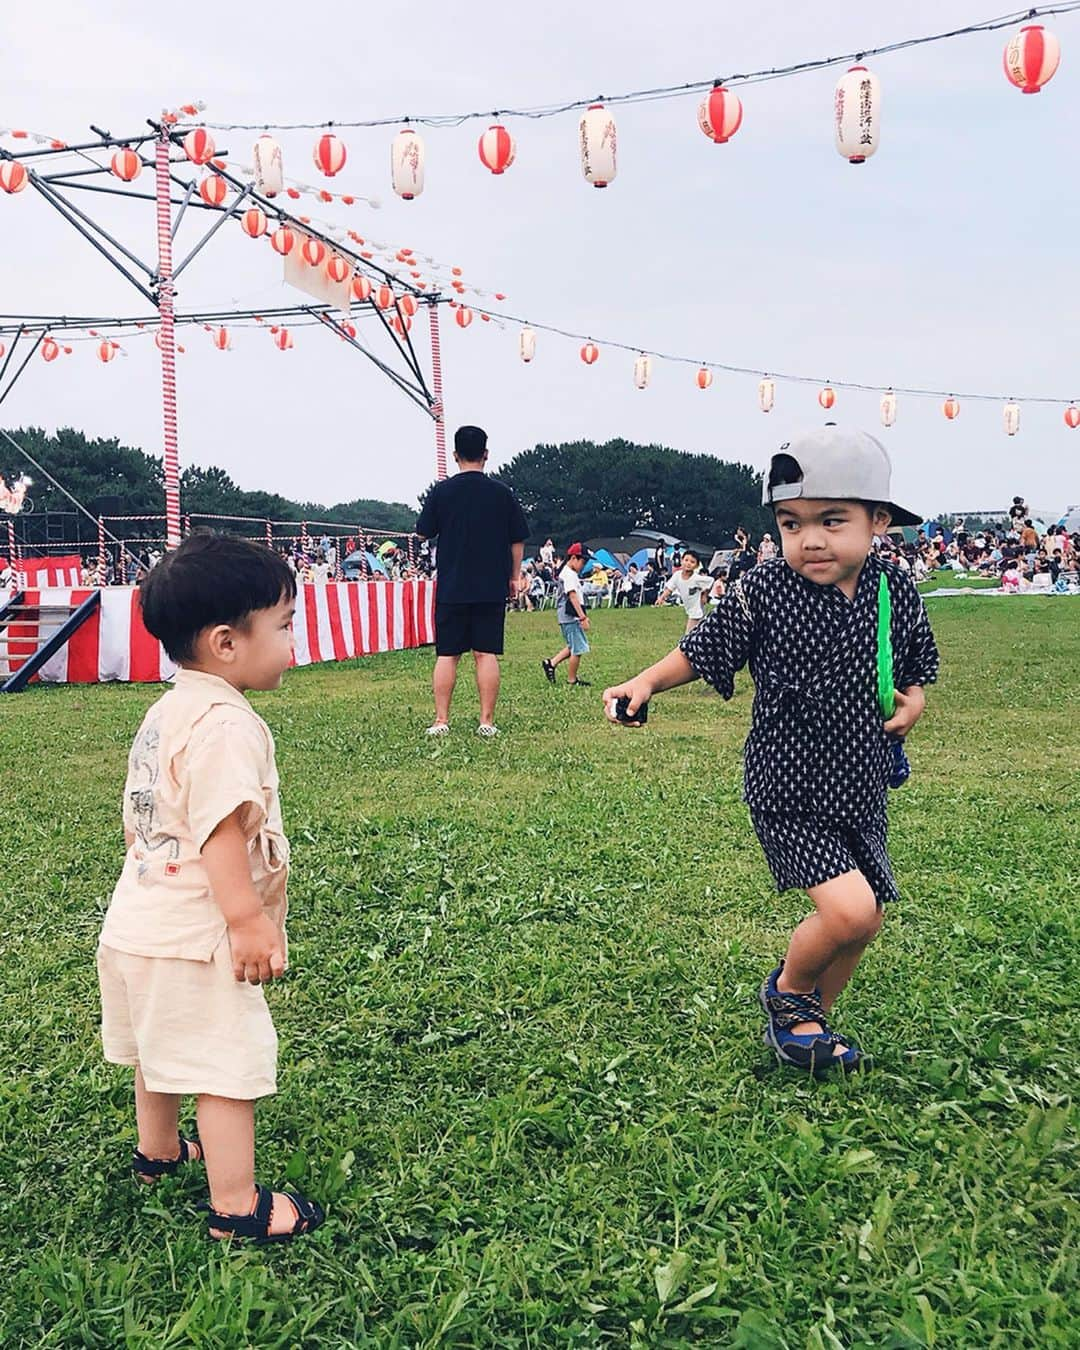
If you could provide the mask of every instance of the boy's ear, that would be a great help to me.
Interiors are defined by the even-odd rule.
[[[877,504],[874,508],[872,514],[872,519],[875,533],[883,533],[887,531],[892,522],[891,514],[884,504]]]

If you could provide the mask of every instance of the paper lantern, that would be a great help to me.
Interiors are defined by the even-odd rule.
[[[412,320],[406,317],[403,321],[400,316],[395,315],[391,322],[398,335],[402,337],[411,329],[412,324]]]
[[[880,86],[876,77],[864,66],[858,65],[852,67],[841,77],[836,86],[834,102],[834,123],[836,147],[839,153],[854,164],[862,163],[877,151],[880,135]]]
[[[1057,38],[1039,25],[1031,25],[1024,28],[1007,43],[1002,57],[1005,73],[1010,82],[1026,94],[1036,94],[1049,81],[1057,70],[1060,59],[1060,45]]]
[[[758,388],[758,399],[760,410],[764,413],[769,413],[773,407],[775,392],[775,385],[773,380],[766,376],[760,380]]]
[[[281,327],[273,336],[273,340],[278,349],[284,351],[293,348],[293,339],[291,334],[287,328]]]
[[[698,111],[698,124],[703,133],[716,143],[724,144],[737,132],[741,124],[743,113],[741,102],[737,95],[717,83],[712,90],[700,103]]]
[[[529,363],[534,359],[536,348],[536,332],[529,327],[525,327],[520,330],[519,337],[519,352],[521,360],[525,363]]]
[[[587,342],[580,350],[580,356],[582,361],[587,365],[591,365],[597,361],[599,354],[599,349],[593,342]]]
[[[305,261],[312,267],[319,267],[326,257],[327,251],[325,244],[321,240],[311,237],[306,237],[302,246],[302,254]]]
[[[458,326],[463,329],[468,327],[471,323],[473,319],[473,313],[467,306],[461,306],[456,309],[455,320]]]
[[[219,207],[224,203],[228,190],[228,186],[225,180],[219,174],[210,174],[200,182],[198,190],[201,198],[208,206]]]
[[[384,311],[393,308],[395,301],[394,293],[392,288],[389,284],[384,282],[378,286],[375,292],[375,298],[377,306]]]
[[[589,106],[581,118],[579,125],[579,140],[582,171],[586,181],[598,188],[605,188],[615,179],[617,171],[617,130],[613,117],[608,113],[603,104],[598,103]]]
[[[340,139],[332,134],[323,134],[316,143],[313,152],[313,157],[315,165],[325,176],[334,177],[344,166],[347,156],[346,148]]]
[[[283,190],[283,164],[281,147],[275,139],[266,133],[257,139],[253,148],[253,162],[256,192],[271,199]]]
[[[371,297],[373,288],[370,279],[362,275],[357,275],[353,277],[352,286],[353,297],[360,303],[366,303]]]
[[[696,372],[696,383],[698,388],[702,390],[707,390],[713,382],[714,376],[712,371],[703,366]]]
[[[946,418],[951,421],[958,417],[960,409],[959,401],[953,396],[949,396],[944,402],[942,406],[942,410]]]
[[[212,159],[216,152],[215,142],[209,132],[202,127],[191,129],[184,138],[183,145],[184,150],[189,160],[198,165],[204,165]]]
[[[260,208],[254,207],[247,210],[241,215],[241,227],[250,238],[260,238],[266,231],[268,223],[266,215]]]
[[[231,349],[231,338],[227,328],[221,327],[213,332],[212,339],[214,346],[219,350],[225,351]]]
[[[140,158],[132,149],[122,148],[116,151],[111,158],[110,165],[112,173],[123,181],[128,182],[132,181],[139,176],[142,166]]]
[[[393,189],[403,200],[412,200],[423,192],[424,185],[424,172],[425,160],[424,143],[420,136],[407,126],[398,133],[391,145],[391,168]]]
[[[1020,422],[1020,406],[1014,401],[1010,400],[1003,407],[1003,419],[1006,432],[1009,436],[1015,436],[1019,430]]]
[[[635,360],[634,367],[634,384],[637,389],[643,390],[648,386],[651,375],[652,362],[650,356],[642,352]]]
[[[883,426],[890,427],[895,423],[897,402],[896,397],[891,389],[882,395],[880,402],[880,415]]]
[[[0,359],[2,359],[6,353],[6,347],[4,343],[0,341]]]
[[[355,325],[348,321],[341,321],[340,326],[343,336],[350,339],[355,339],[357,332]]]
[[[271,234],[271,243],[275,252],[282,256],[289,256],[295,244],[295,233],[286,226],[281,226]]]
[[[28,173],[22,164],[16,161],[5,160],[0,165],[0,189],[9,194],[14,194],[24,190],[28,181]]]
[[[97,352],[98,359],[103,363],[111,362],[115,358],[117,350],[116,344],[107,339],[101,341],[98,347]]]
[[[43,359],[47,362],[52,362],[59,354],[59,346],[55,340],[50,337],[46,337],[41,344],[41,352]]]
[[[824,410],[828,410],[832,408],[835,402],[835,392],[830,386],[826,385],[818,393],[818,401],[820,405]]]
[[[515,140],[502,125],[491,125],[479,138],[478,151],[481,162],[495,175],[500,175],[514,163],[516,148]]]
[[[1080,409],[1074,405],[1071,405],[1064,410],[1064,419],[1066,426],[1072,429],[1076,429],[1080,424]]]
[[[344,283],[348,278],[351,270],[349,263],[341,255],[334,253],[327,259],[325,271],[331,283],[338,284]]]
[[[416,314],[418,306],[416,298],[410,293],[404,293],[399,300],[399,307],[403,314],[410,318]]]

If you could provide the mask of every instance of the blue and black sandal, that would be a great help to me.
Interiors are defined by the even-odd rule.
[[[769,976],[761,987],[759,998],[768,1020],[763,1034],[764,1041],[774,1052],[780,1062],[797,1067],[818,1076],[835,1069],[845,1073],[867,1067],[869,1062],[859,1047],[832,1030],[829,1026],[818,989],[808,993],[785,992],[778,989],[777,980],[783,969],[782,963]],[[792,1026],[808,1022],[821,1026],[821,1032],[797,1034],[791,1031]],[[841,1054],[834,1053],[837,1046],[841,1047]]]
[[[276,1193],[291,1202],[296,1215],[292,1228],[281,1233],[270,1233],[270,1228],[275,1194],[266,1187],[255,1184],[256,1199],[251,1212],[245,1215],[222,1214],[208,1205],[207,1222],[208,1236],[215,1240],[233,1237],[249,1240],[254,1246],[291,1241],[296,1236],[312,1232],[324,1223],[325,1213],[319,1204],[298,1192],[291,1190]]]
[[[197,1138],[189,1140],[178,1135],[179,1151],[175,1159],[150,1159],[137,1149],[133,1153],[131,1168],[134,1178],[146,1184],[152,1184],[162,1175],[175,1175],[182,1166],[190,1162],[198,1162],[203,1160],[203,1152],[201,1144]]]

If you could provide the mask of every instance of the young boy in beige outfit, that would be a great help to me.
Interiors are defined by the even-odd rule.
[[[206,534],[192,536],[153,569],[141,586],[144,623],[179,666],[175,686],[149,709],[131,749],[123,808],[127,856],[104,922],[98,954],[104,1054],[110,1062],[134,1066],[138,1146],[131,1166],[136,1177],[149,1183],[189,1162],[205,1160],[210,1192],[208,1235],[279,1242],[315,1229],[325,1217],[317,1204],[296,1192],[273,1192],[254,1183],[254,1100],[275,1093],[277,1040],[261,986],[284,973],[288,844],[283,832],[272,734],[244,697],[245,689],[276,689],[292,658],[292,620],[297,586],[290,570],[276,554],[249,541]],[[196,1094],[199,1141],[183,1139],[178,1128],[180,1097]]]

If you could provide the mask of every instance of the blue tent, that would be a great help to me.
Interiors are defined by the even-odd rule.
[[[624,569],[615,557],[606,549],[600,548],[595,551],[593,557],[583,570],[583,574],[587,574],[598,564],[609,570],[614,570],[622,573]]]
[[[642,568],[646,567],[653,555],[653,549],[643,547],[636,552],[628,559],[628,563],[634,563],[637,567]]]

